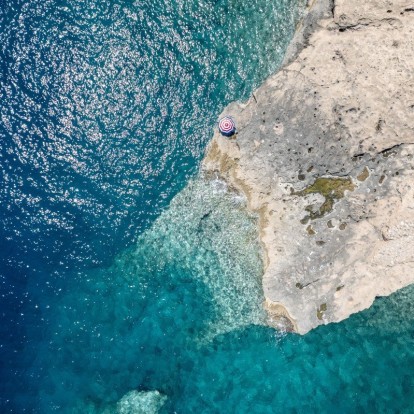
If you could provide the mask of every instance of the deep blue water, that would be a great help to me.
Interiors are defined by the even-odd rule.
[[[263,326],[261,281],[262,264],[255,217],[247,214],[243,198],[233,193],[218,178],[198,176],[199,163],[219,113],[230,100],[247,98],[255,87],[278,66],[304,4],[298,0],[104,1],[0,0],[0,171],[1,175],[0,198],[0,413],[116,413],[116,402],[131,390],[160,392],[168,398],[160,412],[196,413],[411,413],[414,401],[413,288],[406,288],[346,321],[316,329],[304,337],[279,333]]]

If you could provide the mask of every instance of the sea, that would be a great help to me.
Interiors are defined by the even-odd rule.
[[[255,414],[278,413],[414,413],[414,287],[408,287],[388,297],[376,299],[372,307],[340,323],[321,326],[303,336],[268,328],[262,305],[263,254],[259,241],[257,217],[246,209],[246,200],[217,176],[203,174],[200,165],[220,113],[231,100],[247,100],[264,79],[280,67],[286,48],[307,5],[301,0],[0,0],[0,413],[125,414],[186,413]]]

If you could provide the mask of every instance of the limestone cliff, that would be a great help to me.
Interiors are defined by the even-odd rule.
[[[233,115],[237,123],[238,133],[236,139],[227,139],[216,134],[209,147],[204,164],[206,169],[220,172],[231,184],[248,195],[250,209],[260,212],[261,238],[267,253],[263,286],[271,324],[281,316],[289,317],[297,332],[304,333],[320,324],[341,320],[371,305],[376,296],[386,295],[414,281],[414,3],[400,0],[367,0],[361,3],[354,0],[316,1],[288,51],[284,67],[264,83],[247,103],[232,103],[223,113]]]

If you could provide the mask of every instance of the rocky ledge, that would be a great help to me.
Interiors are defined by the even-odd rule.
[[[334,1],[316,0],[309,10],[288,51],[285,64],[279,72],[268,78],[247,103],[232,103],[223,113],[234,116],[239,132],[234,140],[215,135],[205,156],[204,167],[210,171],[217,171],[233,186],[247,195],[250,209],[259,213],[262,243],[266,252],[263,285],[270,325],[287,319],[298,333],[304,333],[318,325],[341,320],[370,306],[376,297],[385,295],[414,282],[414,3],[400,0],[338,0]]]

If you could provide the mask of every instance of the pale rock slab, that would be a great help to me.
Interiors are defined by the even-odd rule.
[[[261,240],[266,252],[263,285],[270,324],[278,325],[280,320],[289,320],[288,328],[304,333],[321,324],[338,321],[370,306],[376,296],[383,296],[414,282],[414,47],[414,6],[402,0],[370,0],[362,3],[352,0],[320,1],[316,0],[289,47],[283,68],[264,82],[247,103],[231,103],[224,112],[236,118],[238,130],[237,139],[226,139],[216,134],[209,147],[204,162],[204,169],[218,171],[233,186],[247,195],[250,209],[260,213]]]

